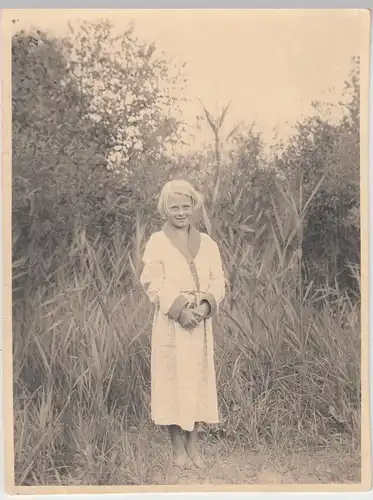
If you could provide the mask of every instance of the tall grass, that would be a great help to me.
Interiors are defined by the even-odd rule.
[[[137,283],[144,243],[148,235],[147,225],[137,218],[132,246],[126,245],[124,237],[118,234],[110,241],[88,241],[83,233],[77,237],[63,267],[58,271],[53,284],[30,295],[27,301],[13,304],[15,470],[16,484],[147,484],[155,481],[154,470],[162,469],[164,482],[167,470],[164,454],[158,447],[164,438],[161,431],[150,424],[150,335],[152,311]],[[228,231],[223,218],[214,220],[215,233],[220,246],[228,285],[228,293],[215,324],[215,353],[222,424],[211,429],[202,429],[204,438],[210,442],[217,440],[252,447],[261,444],[282,448],[316,448],[345,440],[352,449],[359,450],[360,430],[360,316],[359,303],[331,288],[319,290],[311,286],[303,290],[300,247],[302,221],[307,205],[280,186],[281,207],[273,200],[274,222],[271,227],[271,237],[264,248],[257,249],[254,236],[262,231],[254,222],[247,230]],[[249,246],[245,237],[248,232],[253,235]],[[351,272],[359,279],[358,269]]]

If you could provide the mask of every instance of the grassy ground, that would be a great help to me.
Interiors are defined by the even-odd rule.
[[[144,423],[141,430],[134,428],[129,431],[121,431],[123,423],[114,417],[111,421],[102,424],[101,446],[105,447],[105,452],[98,453],[97,442],[93,445],[86,436],[91,430],[88,425],[85,431],[75,426],[69,438],[65,435],[67,445],[52,457],[34,453],[34,463],[30,463],[29,471],[23,481],[23,485],[67,485],[71,486],[86,485],[174,485],[181,484],[198,485],[209,484],[213,485],[264,484],[305,484],[356,483],[360,482],[360,455],[358,449],[343,436],[334,436],[328,445],[317,449],[294,448],[291,442],[287,442],[282,446],[273,447],[268,444],[242,445],[235,439],[217,438],[202,429],[199,444],[206,465],[202,470],[190,465],[182,469],[173,465],[171,449],[166,430]],[[22,468],[15,471],[24,474],[26,463]],[[54,441],[56,445],[59,440],[56,435]]]

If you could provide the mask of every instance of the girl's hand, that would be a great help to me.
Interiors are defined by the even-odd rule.
[[[195,309],[190,309],[192,308],[185,307],[181,312],[179,318],[179,322],[183,328],[190,329],[194,328],[198,325],[199,321],[199,316],[195,314]]]
[[[195,314],[201,318],[201,319],[205,319],[210,313],[210,306],[208,302],[207,301],[203,301],[200,305],[193,310]]]

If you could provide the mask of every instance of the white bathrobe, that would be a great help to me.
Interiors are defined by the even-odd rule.
[[[212,322],[211,317],[216,313],[225,294],[225,283],[220,254],[217,244],[207,235],[199,232],[192,226],[189,232],[189,253],[184,252],[165,227],[150,237],[143,256],[144,267],[140,280],[150,300],[155,306],[152,334],[151,373],[151,417],[156,425],[168,425],[175,424],[188,431],[193,430],[196,422],[215,423],[219,422],[214,356]],[[197,305],[205,299],[210,305],[210,315],[192,330],[185,330],[177,320],[183,307]]]

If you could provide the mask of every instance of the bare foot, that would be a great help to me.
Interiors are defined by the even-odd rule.
[[[202,459],[200,454],[195,446],[192,446],[187,444],[186,447],[187,452],[192,463],[198,468],[203,468],[205,465]]]
[[[182,441],[181,431],[180,427],[176,425],[170,425],[169,428],[171,438],[174,464],[178,467],[185,467],[187,457],[183,440]]]
[[[185,451],[185,449],[181,449],[179,450],[175,450],[173,454],[174,458],[174,464],[178,467],[183,467],[185,466],[187,461],[187,457]]]

